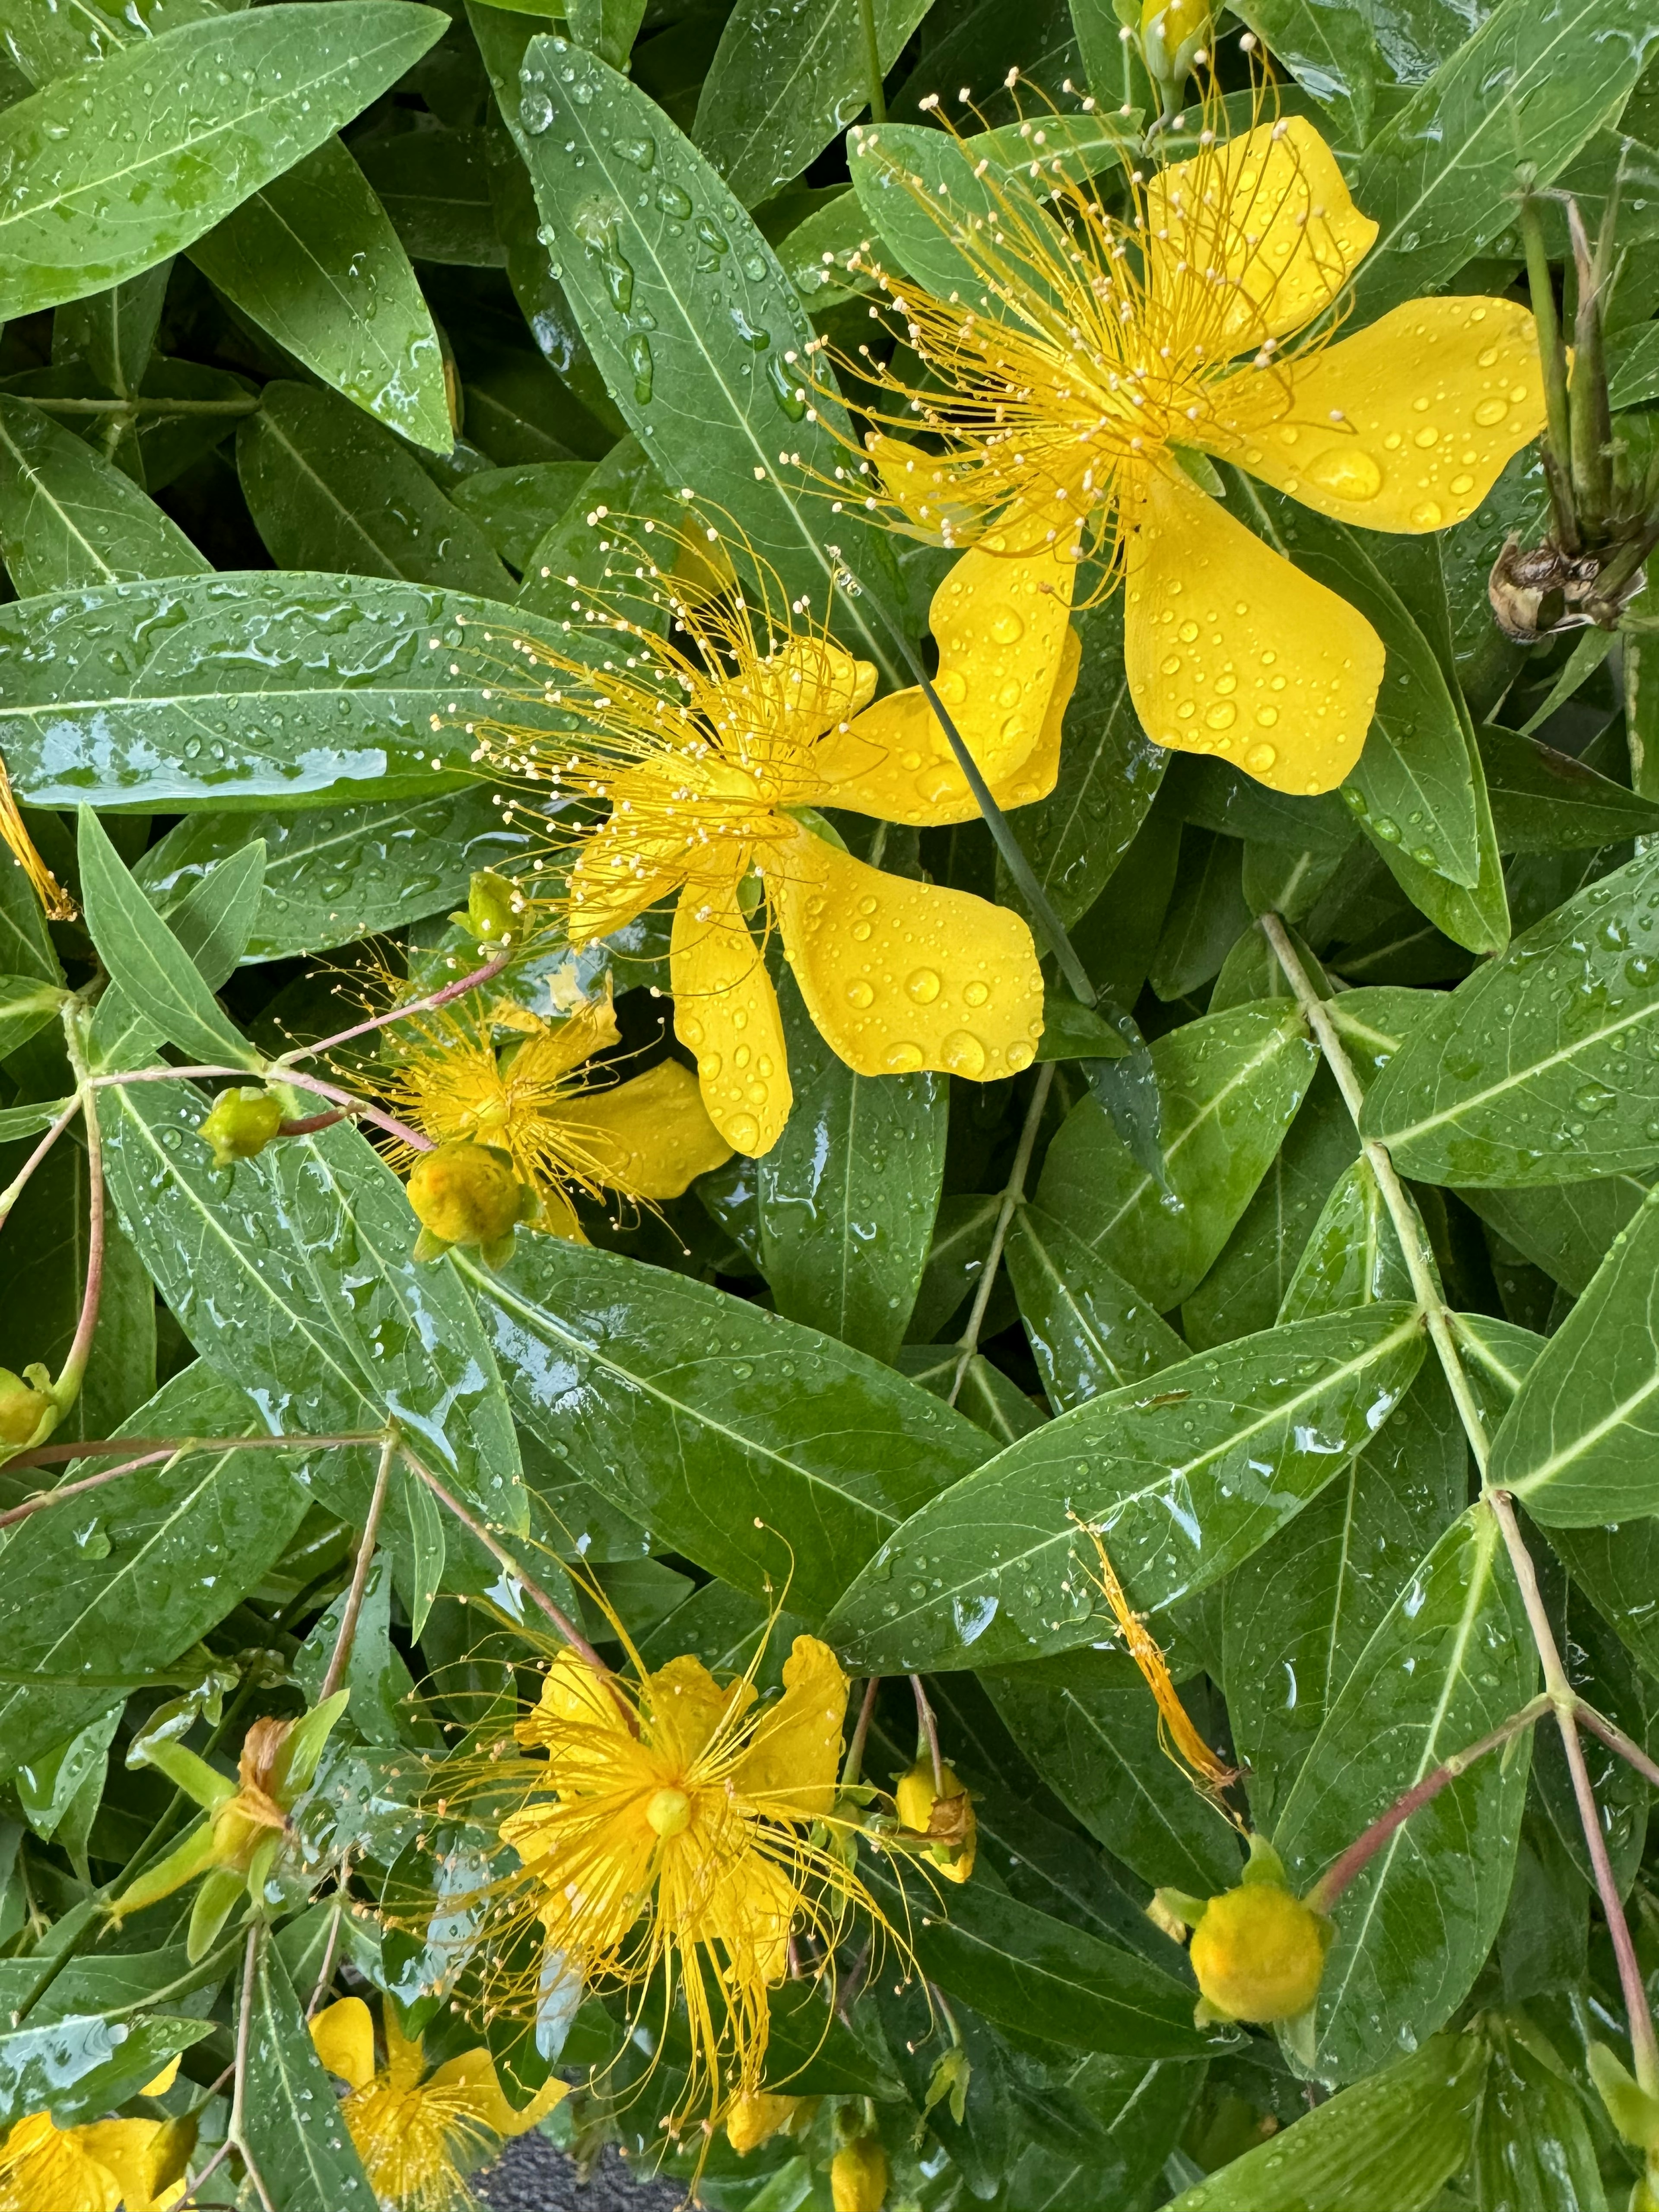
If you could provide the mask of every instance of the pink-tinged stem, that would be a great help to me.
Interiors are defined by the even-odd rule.
[[[139,1437],[114,1438],[44,1444],[5,1461],[0,1469],[7,1474],[92,1457],[137,1450],[165,1455],[268,1449],[318,1449],[383,1443],[385,1431],[319,1436],[283,1434],[248,1436],[219,1439]]]
[[[1339,1857],[1308,1893],[1305,1901],[1316,1911],[1328,1914],[1341,1894],[1392,1835],[1412,1816],[1486,1754],[1510,1741],[1553,1710],[1553,1699],[1544,1692],[1481,1739],[1451,1757],[1403,1793]]]
[[[285,1073],[294,1060],[319,1055],[334,1048],[412,1016],[434,1011],[494,979],[507,967],[513,954],[504,951],[470,974],[423,998],[398,1006],[308,1046],[295,1048],[272,1063],[273,1073]]]
[[[82,1108],[82,1099],[78,1091],[46,1133],[13,1182],[0,1195],[0,1227],[3,1224],[33,1173]]]
[[[1547,1693],[1554,1710],[1571,1778],[1585,1842],[1618,1966],[1638,2082],[1650,2095],[1659,2095],[1659,2048],[1644,1978],[1611,1866],[1600,1815],[1577,1726],[1577,1701],[1565,1674],[1532,1560],[1516,1522],[1511,1497],[1501,1489],[1486,1492],[1504,1536],[1543,1668]]]
[[[1656,1788],[1659,1788],[1659,1765],[1635,1741],[1593,1708],[1580,1700],[1577,1711],[1579,1722],[1637,1770]]]
[[[164,1444],[161,1449],[150,1450],[115,1467],[31,1498],[18,1505],[0,1514],[0,1529],[15,1523],[37,1513],[95,1489],[142,1468],[174,1457],[176,1447]]]
[[[285,1120],[279,1124],[277,1134],[290,1137],[310,1134],[354,1117],[343,1109],[323,1111],[309,1116]]]
[[[76,1328],[66,1358],[53,1387],[53,1395],[64,1412],[77,1396],[90,1355],[100,1315],[106,1248],[106,1194],[101,1163],[101,1133],[94,1102],[84,1115],[88,1177],[88,1247],[83,1297]]]
[[[563,1611],[526,1573],[522,1565],[404,1445],[401,1453],[406,1464],[432,1493],[520,1584],[538,1609],[549,1619],[562,1638],[593,1669],[612,1695],[632,1735],[638,1735],[638,1722],[619,1691],[614,1675],[599,1652]]]
[[[348,1115],[369,1119],[415,1152],[433,1149],[433,1140],[381,1109],[322,1079],[273,1063],[272,1077],[336,1102]],[[246,1078],[252,1071],[223,1066],[197,1066],[183,1067],[167,1066],[96,1076],[89,1079],[93,1087],[118,1087],[140,1083],[174,1080],[194,1080],[231,1076]]]
[[[842,1778],[844,1785],[856,1784],[861,1778],[862,1762],[877,1699],[883,1678],[873,1674],[866,1683],[859,1714],[844,1765]]]
[[[315,1703],[322,1705],[338,1690],[349,1662],[378,1535],[378,1532],[397,1444],[395,1431],[385,1438],[364,1529],[333,1650]]]

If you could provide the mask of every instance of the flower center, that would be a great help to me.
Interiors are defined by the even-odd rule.
[[[671,1785],[655,1792],[647,1806],[647,1820],[657,1836],[665,1838],[682,1833],[690,1825],[691,1815],[691,1802],[686,1792]]]

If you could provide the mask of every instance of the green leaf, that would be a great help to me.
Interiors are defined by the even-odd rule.
[[[1647,1196],[1648,1178],[1626,1175],[1522,1189],[1472,1189],[1459,1194],[1477,1214],[1522,1256],[1576,1296],[1587,1287],[1619,1231],[1628,1226]]]
[[[310,1467],[304,1454],[267,1451],[192,1454],[173,1464],[141,1469],[84,1499],[30,1516],[7,1534],[0,1587],[0,1641],[11,1684],[0,1692],[0,1735],[8,1768],[26,1763],[124,1699],[124,1686],[169,1666],[233,1610],[282,1555],[306,1510]],[[176,1376],[116,1431],[139,1436],[225,1437],[260,1433],[264,1425],[246,1392],[199,1364]]]
[[[1359,1146],[1352,1119],[1328,1071],[1321,1069],[1279,1152],[1218,1260],[1182,1307],[1182,1328],[1195,1350],[1267,1328],[1279,1315],[1312,1230],[1336,1182],[1353,1160]]]
[[[372,2212],[376,2201],[346,2125],[339,2101],[319,2057],[301,2008],[276,1947],[267,1937],[259,1947],[252,1990],[244,2124],[247,2144],[270,2200],[284,2212]]]
[[[1185,1771],[1163,1752],[1159,1711],[1136,1666],[1123,1654],[1085,1650],[1021,1667],[986,1680],[999,1713],[1042,1778],[1089,1832],[1151,1887],[1168,1885],[1206,1897],[1236,1885],[1242,1867],[1237,1833],[1220,1814],[1194,1790]]]
[[[0,250],[10,275],[0,280],[0,315],[17,316],[123,280],[195,242],[241,201],[280,175],[394,82],[441,34],[446,18],[400,0],[337,0],[326,8],[293,0],[288,4],[186,24],[49,84],[0,116],[0,150],[6,157],[9,198],[0,221]],[[77,127],[94,110],[98,129]],[[204,96],[223,78],[217,101]]]
[[[1330,137],[1346,146],[1362,146],[1369,134],[1377,85],[1387,83],[1392,75],[1380,43],[1374,10],[1362,4],[1318,5],[1315,0],[1249,0],[1240,12],[1249,26],[1331,118]],[[1391,46],[1397,52],[1397,18],[1391,13],[1388,20]],[[1467,36],[1467,25],[1459,18],[1457,39]]]
[[[1242,893],[1241,848],[1234,840],[1189,826],[1183,828],[1176,878],[1162,931],[1152,956],[1148,978],[1156,996],[1170,1003],[1197,992],[1219,972],[1231,949],[1250,925],[1251,916]]]
[[[520,33],[498,12],[474,5],[471,11],[505,118],[530,171],[544,222],[552,229],[556,275],[617,404],[666,483],[719,502],[732,526],[774,568],[791,603],[805,594],[816,615],[827,615],[838,567],[843,564],[868,587],[863,598],[836,592],[837,629],[847,646],[896,675],[884,619],[868,593],[896,602],[896,576],[887,540],[854,512],[838,512],[810,479],[831,480],[845,453],[805,387],[811,325],[771,249],[734,197],[650,98],[602,63],[556,39],[532,42],[520,70]],[[718,286],[724,312],[706,312]]]
[[[1144,737],[1128,694],[1122,658],[1121,595],[1115,594],[1073,616],[1084,647],[1078,683],[1065,714],[1059,777],[1049,797],[1019,810],[1018,831],[1021,846],[1060,921],[1069,927],[1099,898],[1145,819],[1172,755]],[[1000,860],[997,893],[999,902],[1027,911]]]
[[[208,1103],[191,1085],[167,1083],[121,1086],[100,1094],[110,1190],[167,1305],[202,1352],[255,1393],[274,1433],[288,1423],[316,1433],[374,1431],[394,1418],[433,1470],[490,1522],[522,1529],[526,1513],[514,1436],[480,1321],[451,1267],[413,1262],[416,1224],[398,1181],[355,1127],[342,1125],[276,1144],[258,1158],[217,1170],[197,1132]],[[374,1452],[362,1449],[331,1462],[315,1480],[331,1507],[362,1522],[373,1474]]]
[[[211,2021],[143,2014],[115,2022],[95,2014],[65,2016],[50,2025],[29,2026],[0,2034],[0,2124],[8,2127],[29,2115],[49,2110],[56,2124],[64,2128],[100,2118],[110,2108],[132,2098],[173,2054],[187,2049],[213,2031]]]
[[[155,345],[173,264],[162,263],[125,283],[63,305],[53,316],[53,352],[58,358],[79,354],[101,384],[118,398],[137,395]],[[59,72],[48,70],[34,80]]]
[[[1659,1510],[1659,1474],[1651,1439],[1659,1431],[1659,1337],[1653,1320],[1659,1253],[1659,1200],[1650,1194],[1629,1229],[1620,1231],[1595,1278],[1528,1372],[1492,1441],[1492,1481],[1523,1498],[1529,1514],[1541,1524],[1570,1527],[1614,1522]]]
[[[949,1085],[937,1075],[861,1077],[847,1066],[819,1036],[791,975],[779,989],[794,1102],[782,1135],[757,1164],[763,1267],[780,1312],[890,1363],[903,1340],[929,1252],[945,1162]]]
[[[392,430],[434,452],[448,453],[453,437],[438,337],[417,280],[389,219],[347,149],[331,137],[252,194],[190,250],[191,260],[224,296],[321,380]]]
[[[1092,1007],[1085,1006],[1066,992],[1057,993],[1051,989],[1045,992],[1042,1035],[1036,1054],[1038,1060],[1057,1061],[1118,1060],[1127,1057],[1132,1049],[1116,1027]]]
[[[1001,1192],[984,1194],[957,1194],[946,1198],[940,1204],[908,1333],[915,1342],[930,1345],[957,1314],[979,1280],[1002,1206]]]
[[[1409,1272],[1370,1163],[1363,1158],[1352,1163],[1334,1185],[1306,1243],[1279,1310],[1279,1319],[1291,1321],[1385,1299],[1407,1298],[1413,1293]]]
[[[73,432],[59,426],[26,400],[0,393],[0,554],[20,595],[67,591],[138,578],[198,573],[210,567],[180,528],[131,481]]]
[[[186,816],[139,860],[134,878],[169,917],[185,894],[224,857],[258,840],[266,848],[263,895],[242,958],[265,962],[328,949],[377,932],[389,932],[465,904],[471,872],[517,860],[523,841],[502,827],[501,811],[483,790],[468,790],[433,799],[410,798],[373,805],[264,814],[204,812]]]
[[[501,678],[487,642],[474,654],[460,625],[477,625],[484,639],[505,635],[553,641],[537,618],[483,601],[383,580],[250,573],[117,586],[64,599],[33,599],[0,608],[0,645],[11,674],[0,708],[0,744],[19,796],[27,805],[144,808],[434,796],[476,779],[465,720],[485,714]],[[534,696],[513,708],[526,732],[554,726]]]
[[[455,1261],[473,1287],[523,1418],[568,1468],[671,1547],[745,1591],[782,1596],[807,1620],[821,1620],[863,1560],[902,1519],[988,1455],[989,1441],[970,1423],[866,1356],[708,1285],[616,1255],[549,1237],[522,1238],[513,1262],[494,1275],[462,1253]]]
[[[1548,852],[1618,843],[1629,837],[1652,833],[1659,824],[1659,806],[1597,773],[1583,762],[1514,731],[1488,724],[1477,729],[1477,742],[1485,767],[1498,844],[1503,852]]]
[[[453,503],[478,524],[501,556],[523,573],[529,570],[535,550],[569,509],[592,472],[584,461],[520,464],[507,468],[481,470],[452,487]]]
[[[702,90],[691,136],[745,207],[766,200],[793,181],[869,101],[872,70],[869,42],[873,35],[882,74],[891,69],[933,0],[871,0],[871,32],[865,29],[865,0],[823,0],[820,6],[780,15],[767,0],[740,0],[726,21]]]
[[[210,994],[227,982],[244,953],[260,902],[264,848],[258,840],[223,859],[190,884],[166,916],[165,927]],[[167,1031],[113,979],[94,1008],[88,1043],[88,1058],[96,1073],[137,1069],[155,1060]]]
[[[80,866],[87,927],[110,974],[125,995],[167,1038],[198,1060],[258,1068],[262,1060],[222,1012],[198,968],[133,880],[92,810],[82,807],[80,816]]]
[[[1487,2045],[1479,2033],[1437,2037],[1426,2046],[1328,2100],[1172,2201],[1169,2212],[1358,2212],[1361,2206],[1386,2203],[1389,2212],[1426,2212],[1468,2156],[1487,2062]]]
[[[66,1000],[61,987],[24,976],[0,975],[0,1058],[4,1058],[52,1020]]]
[[[1648,855],[1597,881],[1523,934],[1505,955],[1483,967],[1421,1021],[1368,1097],[1362,1127],[1389,1146],[1402,1172],[1419,1180],[1480,1186],[1534,1185],[1644,1169],[1659,1164],[1659,856]]]
[[[569,0],[567,19],[571,36],[576,43],[593,52],[616,69],[624,69],[645,13],[646,0]]]
[[[1305,1888],[1401,1793],[1527,1703],[1536,1685],[1537,1656],[1493,1515],[1478,1504],[1455,1522],[1407,1581],[1333,1703],[1273,1834],[1296,1888]],[[1342,1895],[1319,2002],[1317,2071],[1326,2078],[1352,2079],[1382,2063],[1407,2032],[1423,2040],[1443,2025],[1467,1994],[1491,1947],[1504,1912],[1526,1794],[1530,1743],[1523,1735],[1507,1756],[1483,1759],[1395,1831]]]
[[[1074,1108],[1051,1146],[1036,1193],[1037,1202],[1113,1266],[1160,1311],[1168,1311],[1194,1290],[1219,1255],[1279,1149],[1318,1062],[1294,1004],[1241,1008],[1188,1023],[1155,1042],[1151,1054],[1162,1104],[1162,1141],[1171,1200],[1129,1151],[1102,1107],[1089,1098]]]
[[[1139,1957],[983,1885],[952,1888],[946,1914],[930,1897],[920,1911],[913,1899],[908,1934],[921,1973],[994,2023],[1068,2049],[1118,2053],[1140,2057],[1201,2056],[1224,2038],[1192,2027],[1192,1990]],[[866,1876],[890,1913],[904,1910],[890,1876]]]
[[[1112,1633],[1085,1522],[1100,1528],[1130,1602],[1149,1616],[1206,1587],[1254,1552],[1325,1486],[1398,1402],[1423,1357],[1422,1328],[1409,1306],[1382,1304],[1346,1315],[1298,1322],[1183,1362],[1080,1406],[1019,1441],[921,1510],[877,1552],[843,1598],[827,1629],[856,1667],[882,1673],[1017,1663]]]
[[[502,266],[507,257],[494,220],[484,132],[474,129],[447,129],[422,116],[418,127],[388,137],[374,136],[354,148],[358,163],[408,254],[423,261],[481,267]]]
[[[1523,2014],[1506,2020],[1499,2015],[1487,2029],[1494,2045],[1481,2102],[1473,2163],[1479,2212],[1607,2212],[1607,2200],[1583,2100],[1554,2052]]]
[[[1249,1769],[1252,1820],[1269,1832],[1331,1708],[1399,1589],[1468,1498],[1468,1449],[1450,1393],[1437,1371],[1424,1369],[1383,1431],[1301,1515],[1229,1577],[1224,1590],[1224,1672],[1234,1745]]]
[[[1005,1249],[1005,1262],[1019,1305],[1020,1316],[1050,1402],[1056,1413],[1156,1372],[1188,1356],[1184,1341],[1105,1261],[1055,1218],[1036,1205],[1025,1204],[1017,1210]]]
[[[505,601],[514,595],[513,578],[471,517],[451,501],[398,439],[336,394],[276,380],[264,387],[259,412],[244,420],[237,437],[238,475],[256,526],[277,567],[398,578]]]
[[[1487,242],[1513,223],[1516,166],[1528,161],[1540,187],[1547,185],[1622,100],[1643,69],[1656,27],[1640,0],[1504,0],[1366,146],[1349,180],[1356,204],[1380,225],[1380,235],[1359,270],[1355,289],[1358,317],[1368,321],[1395,304],[1442,286]]]
[[[1659,1520],[1646,1516],[1620,1523],[1548,1530],[1548,1540],[1576,1583],[1614,1630],[1648,1674],[1659,1678],[1659,1622],[1652,1596],[1659,1580]]]
[[[945,1400],[992,1437],[1000,1449],[1043,1424],[1046,1415],[1009,1376],[979,1352],[973,1352],[963,1367],[959,1345],[901,1346],[894,1363],[901,1372],[923,1389]]]

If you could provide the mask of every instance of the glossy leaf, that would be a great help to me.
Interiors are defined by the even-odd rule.
[[[1606,2212],[1607,2198],[1583,2101],[1553,2051],[1525,2018],[1493,2024],[1493,2050],[1482,2100],[1473,2164],[1479,2212]]]
[[[1582,761],[1512,730],[1485,724],[1476,732],[1499,847],[1504,852],[1549,852],[1612,844],[1659,829],[1659,806],[1598,773]]]
[[[522,572],[529,568],[535,549],[568,510],[592,473],[586,462],[570,461],[523,464],[504,469],[485,469],[464,478],[452,488],[453,501],[477,523],[501,556]]]
[[[1373,1435],[1406,1389],[1423,1355],[1422,1329],[1410,1308],[1392,1304],[1290,1325],[1190,1359],[1079,1407],[1016,1443],[922,1510],[877,1552],[842,1600],[829,1627],[856,1666],[883,1672],[1010,1664],[1111,1635],[1110,1620],[1084,1522],[1100,1528],[1130,1603],[1150,1616],[1210,1584],[1248,1557],[1337,1474],[1345,1459]]]
[[[199,573],[210,566],[179,526],[126,476],[78,437],[25,400],[0,394],[0,553],[20,596],[72,590],[137,578]]]
[[[393,577],[505,601],[513,597],[513,579],[472,518],[450,501],[393,435],[339,397],[301,384],[275,380],[264,386],[259,411],[245,421],[237,435],[239,478],[259,534],[279,567]]]
[[[496,10],[473,9],[504,115],[532,175],[544,220],[552,230],[556,270],[616,403],[666,483],[720,501],[733,526],[775,569],[792,601],[805,592],[815,610],[826,612],[838,558],[880,597],[896,596],[887,542],[851,512],[837,513],[803,480],[804,470],[831,480],[843,454],[824,419],[831,403],[809,399],[805,349],[811,333],[793,287],[738,202],[654,102],[601,62],[557,40],[523,46]],[[848,646],[896,674],[881,616],[863,599],[837,599],[837,629]]]
[[[943,1172],[948,1109],[946,1080],[933,1074],[865,1078],[854,1073],[818,1036],[791,977],[780,989],[794,1103],[781,1139],[757,1164],[763,1267],[780,1312],[889,1362],[903,1340],[929,1251]]]
[[[282,1554],[307,1507],[307,1483],[317,1455],[266,1451],[191,1454],[173,1465],[144,1468],[80,1501],[34,1515],[7,1532],[0,1588],[0,1632],[9,1679],[0,1692],[0,1741],[7,1770],[27,1762],[122,1701],[127,1686],[172,1665],[237,1605]],[[265,1425],[247,1392],[199,1364],[175,1376],[123,1425],[131,1435],[223,1437],[260,1433]]]
[[[1536,1687],[1537,1656],[1494,1518],[1479,1505],[1454,1522],[1407,1582],[1333,1704],[1273,1833],[1296,1887],[1306,1887],[1398,1795],[1523,1705]],[[1351,2081],[1383,2063],[1407,2032],[1421,2041],[1443,2025],[1466,1996],[1494,1939],[1507,1899],[1526,1791],[1529,1744],[1523,1735],[1507,1758],[1481,1760],[1396,1830],[1342,1895],[1319,2002],[1317,2069],[1328,2077]]]
[[[1524,1257],[1576,1296],[1587,1287],[1618,1231],[1628,1225],[1647,1196],[1648,1177],[1621,1176],[1519,1189],[1472,1188],[1464,1201]]]
[[[1403,1173],[1422,1180],[1474,1185],[1522,1186],[1581,1179],[1587,1172],[1639,1171],[1659,1160],[1659,860],[1649,855],[1596,882],[1517,939],[1509,953],[1481,969],[1423,1019],[1368,1097],[1363,1128],[1388,1145]]]
[[[752,207],[790,183],[869,102],[872,36],[881,72],[890,70],[933,0],[878,0],[867,16],[859,0],[826,0],[826,4],[781,15],[765,0],[740,0],[727,20],[702,91],[691,137],[742,204]]]
[[[1190,1294],[1218,1257],[1273,1159],[1311,1079],[1318,1058],[1293,1005],[1245,1007],[1189,1023],[1155,1042],[1151,1053],[1162,1103],[1162,1145],[1171,1198],[1133,1158],[1103,1109],[1091,1098],[1075,1107],[1049,1150],[1036,1194],[1037,1202],[1103,1256],[1162,1312]]]
[[[12,673],[0,713],[0,744],[18,794],[30,805],[199,805],[435,795],[475,776],[465,720],[483,711],[495,672],[486,644],[477,660],[457,657],[465,623],[496,624],[529,640],[543,634],[535,618],[483,602],[388,580],[255,573],[118,586],[0,608],[0,646]],[[531,698],[514,709],[526,728],[538,726],[544,710]]]
[[[286,2212],[373,2212],[375,2198],[354,2145],[331,2081],[317,2054],[302,2008],[276,1945],[267,1939],[260,1946],[251,1994],[251,2024],[247,2044],[247,2089],[244,2121],[249,2148],[270,2198]]]
[[[1487,2048],[1479,2034],[1441,2037],[1364,2081],[1322,2103],[1285,2133],[1279,2133],[1174,2199],[1170,2212],[1355,2212],[1366,2203],[1387,2203],[1390,2212],[1426,2212],[1468,2159],[1486,2069]]]
[[[538,1237],[497,1275],[460,1256],[521,1415],[567,1468],[676,1550],[755,1595],[787,1592],[792,1610],[819,1620],[880,1540],[928,1498],[989,1455],[991,1443],[971,1423],[863,1354],[688,1278],[653,1270],[617,1255]]]
[[[9,202],[0,222],[0,253],[9,273],[0,283],[0,313],[14,317],[123,280],[198,240],[237,204],[283,173],[395,81],[441,33],[442,15],[384,0],[343,0],[325,8],[292,0],[287,4],[188,23],[58,80],[7,110],[0,123],[0,144],[8,157]],[[203,113],[201,88],[223,76],[226,96]],[[76,128],[91,101],[102,125],[93,132]]]
[[[429,262],[494,267],[505,262],[505,252],[495,231],[483,131],[433,127],[429,125],[383,137],[377,135],[356,149],[360,166],[408,254]]]
[[[27,2025],[0,2034],[0,2125],[8,2126],[37,2112],[50,2110],[57,2124],[66,2128],[101,2117],[109,2108],[134,2096],[173,2054],[184,2051],[211,2031],[210,2023],[182,2016],[140,2014],[114,2022],[98,2015],[68,2015],[49,2025]]]
[[[1571,1527],[1609,1523],[1659,1510],[1659,1479],[1652,1439],[1659,1431],[1659,1344],[1653,1309],[1659,1262],[1659,1206],[1650,1196],[1628,1230],[1620,1231],[1595,1277],[1530,1370],[1492,1442],[1492,1481],[1522,1498],[1530,1515],[1542,1524]]]
[[[1188,1347],[1178,1335],[1109,1265],[1055,1217],[1029,1203],[1018,1209],[1005,1248],[1005,1261],[1045,1390],[1056,1413],[1142,1378],[1186,1357]]]

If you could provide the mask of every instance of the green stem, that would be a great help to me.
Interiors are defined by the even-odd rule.
[[[98,399],[59,398],[30,394],[30,404],[49,412],[92,416],[115,414],[131,416],[141,414],[171,416],[244,416],[258,410],[262,403],[258,395],[248,395],[240,399],[218,401],[170,399],[157,397],[137,399]]]
[[[866,89],[872,124],[878,125],[886,121],[884,79],[879,54],[879,47],[873,0],[859,0],[859,11],[864,52]]]
[[[948,1400],[954,1406],[977,1346],[978,1338],[1000,1266],[1013,1212],[1023,1198],[1026,1177],[1056,1064],[1048,1061],[1040,1067],[1032,1091],[1011,1171],[1004,1191],[989,1247],[967,1322],[958,1343],[959,1355]]]
[[[1571,553],[1578,550],[1578,538],[1570,489],[1571,440],[1568,376],[1565,343],[1556,307],[1553,276],[1536,203],[1530,192],[1523,191],[1519,206],[1519,226],[1524,246],[1533,313],[1537,333],[1546,393],[1547,422],[1544,453],[1556,533],[1562,550]]]

